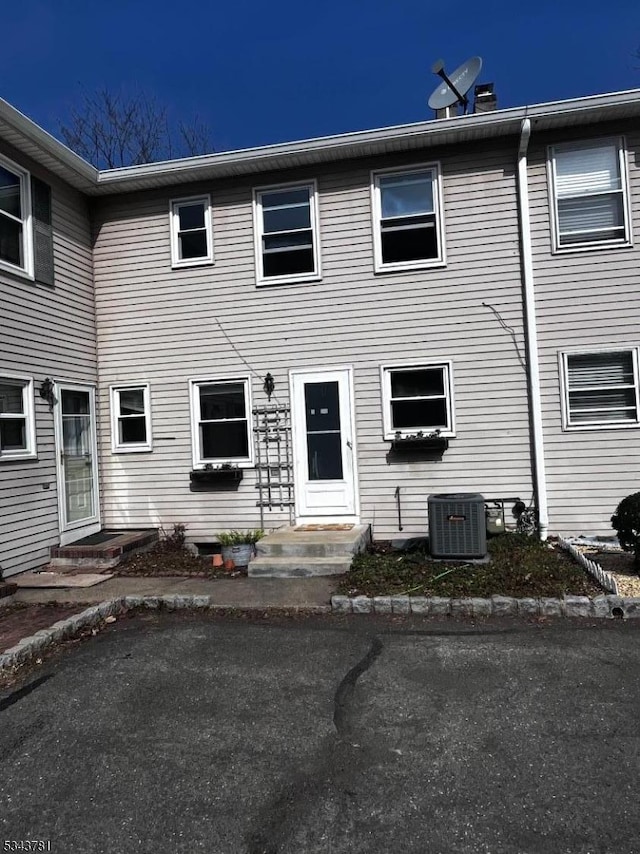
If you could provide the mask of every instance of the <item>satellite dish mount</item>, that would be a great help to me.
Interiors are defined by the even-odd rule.
[[[477,79],[482,67],[482,59],[478,57],[472,57],[460,66],[450,75],[444,71],[444,60],[437,60],[432,67],[432,72],[441,77],[444,85],[438,85],[430,97],[428,103],[430,107],[436,111],[447,109],[455,104],[462,106],[466,115],[469,102],[466,94]]]

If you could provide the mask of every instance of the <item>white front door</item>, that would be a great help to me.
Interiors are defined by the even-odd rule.
[[[55,388],[56,404],[56,441],[61,545],[71,543],[100,530],[95,417],[95,387],[86,385],[57,383]]]
[[[358,510],[356,483],[355,437],[352,386],[352,372],[349,367],[318,371],[291,371],[291,387],[296,515],[300,520],[312,521],[316,516],[320,522],[334,517],[339,520],[356,521]]]

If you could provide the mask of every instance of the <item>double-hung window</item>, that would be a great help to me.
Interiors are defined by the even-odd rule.
[[[0,377],[0,460],[23,459],[36,458],[33,393],[33,380],[20,378]]]
[[[550,149],[550,154],[556,250],[583,248],[625,244],[630,241],[627,204],[626,168],[623,143],[621,139],[613,139],[588,144],[555,146]]]
[[[0,268],[11,271],[33,276],[30,179],[27,172],[4,158],[0,157]]]
[[[254,198],[254,224],[256,240],[256,259],[258,284],[272,284],[307,281],[320,278],[320,267],[316,184],[289,185],[256,190]]]
[[[171,202],[171,250],[173,267],[188,267],[209,264],[213,263],[212,219],[210,197],[206,196],[179,199]]]
[[[451,365],[447,362],[402,366],[382,366],[383,414],[385,439],[404,438],[422,434],[426,436],[435,432],[444,437],[455,436],[453,406]]]
[[[247,377],[229,379],[215,379],[191,382],[192,431],[193,435],[193,458],[194,468],[201,468],[208,464],[218,466],[228,463],[240,465],[251,465],[253,458],[251,439],[250,419],[251,407],[249,381]]]
[[[372,173],[372,199],[375,263],[375,272],[421,268],[443,264],[445,259],[442,220],[439,165],[435,164],[415,168]]]
[[[635,426],[640,421],[638,391],[638,354],[635,348],[585,353],[563,353],[561,358],[564,398],[564,425],[566,429],[587,429],[597,427],[624,426]]]
[[[150,399],[149,388],[147,384],[111,387],[112,437],[112,448],[115,453],[148,451],[152,450]]]

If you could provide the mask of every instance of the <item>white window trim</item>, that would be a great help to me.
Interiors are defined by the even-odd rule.
[[[603,138],[551,145],[547,149],[547,173],[549,192],[549,206],[551,222],[552,240],[552,254],[564,254],[580,252],[598,251],[604,249],[616,249],[632,247],[631,215],[629,204],[629,183],[627,149],[625,136]],[[576,243],[565,246],[560,246],[560,235],[556,185],[555,152],[578,150],[603,146],[608,144],[615,144],[618,150],[618,154],[623,196],[624,238]]]
[[[638,347],[631,345],[621,344],[617,346],[582,348],[578,350],[558,351],[558,361],[560,381],[561,399],[562,428],[564,432],[578,432],[629,429],[637,429],[640,422],[640,378]],[[612,352],[632,352],[636,395],[636,420],[628,420],[617,422],[608,421],[604,422],[582,422],[578,424],[570,423],[568,371],[568,356],[587,355]]]
[[[172,263],[172,268],[176,269],[202,266],[214,264],[214,253],[212,219],[211,197],[208,193],[196,196],[173,199],[170,202],[171,259]],[[208,253],[206,257],[190,259],[181,259],[179,249],[179,219],[178,208],[183,205],[199,203],[203,203],[205,207],[205,229]]]
[[[37,459],[35,416],[34,399],[34,378],[4,372],[0,372],[0,381],[5,380],[10,384],[22,385],[23,403],[24,413],[17,417],[25,417],[26,424],[25,431],[27,448],[23,450],[14,450],[0,451],[0,462]],[[6,413],[10,418],[12,413]]]
[[[132,383],[110,386],[112,453],[124,453],[147,452],[152,451],[152,425],[150,399],[150,387],[148,383]],[[121,391],[138,390],[143,390],[145,426],[147,438],[145,442],[132,443],[120,442],[119,438],[118,422],[121,417],[119,406],[119,395]]]
[[[250,378],[247,374],[228,377],[209,377],[189,380],[189,386],[191,417],[192,459],[194,469],[204,469],[207,464],[211,464],[215,468],[219,468],[228,463],[243,468],[251,468],[254,464],[254,449],[252,423],[252,403]],[[245,404],[247,427],[249,456],[211,460],[201,458],[199,443],[200,405],[199,390],[200,386],[214,384],[233,384],[243,383],[245,391]]]
[[[407,165],[390,169],[374,170],[370,173],[371,207],[374,250],[374,273],[381,273],[446,267],[446,255],[442,174],[440,162],[432,162]],[[428,170],[435,171],[433,182],[435,186],[433,194],[435,223],[437,240],[439,251],[438,257],[433,259],[420,259],[413,261],[384,263],[382,259],[380,179],[395,174],[410,174]]]
[[[7,271],[19,276],[34,280],[34,262],[31,188],[30,173],[6,157],[0,155],[0,164],[17,176],[20,181],[20,197],[23,216],[22,218],[23,252],[25,263],[25,267],[20,267],[0,258],[0,269]]]
[[[320,231],[318,208],[318,192],[316,178],[309,181],[299,181],[253,188],[254,249],[256,269],[256,285],[261,286],[266,286],[320,281],[322,277],[321,268]],[[263,223],[261,198],[263,194],[288,189],[310,189],[310,214],[313,245],[314,270],[310,272],[274,277],[264,277],[264,270],[262,249]]]
[[[444,382],[449,430],[441,429],[439,435],[444,438],[452,438],[456,437],[453,371],[453,364],[451,360],[432,361],[384,364],[380,366],[383,416],[383,436],[385,440],[394,440],[399,432],[401,437],[414,436],[421,428],[412,428],[399,431],[392,427],[391,406],[391,372],[403,370],[417,370],[437,368],[444,368]],[[425,426],[422,430],[438,429]]]

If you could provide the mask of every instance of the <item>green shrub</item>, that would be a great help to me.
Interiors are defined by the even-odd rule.
[[[218,533],[216,536],[221,546],[233,546],[245,544],[254,544],[265,535],[264,530],[259,529],[245,531],[231,530]]]
[[[640,571],[640,491],[628,496],[621,501],[611,519],[612,526],[616,530],[620,544],[625,551],[634,552],[636,569]]]

